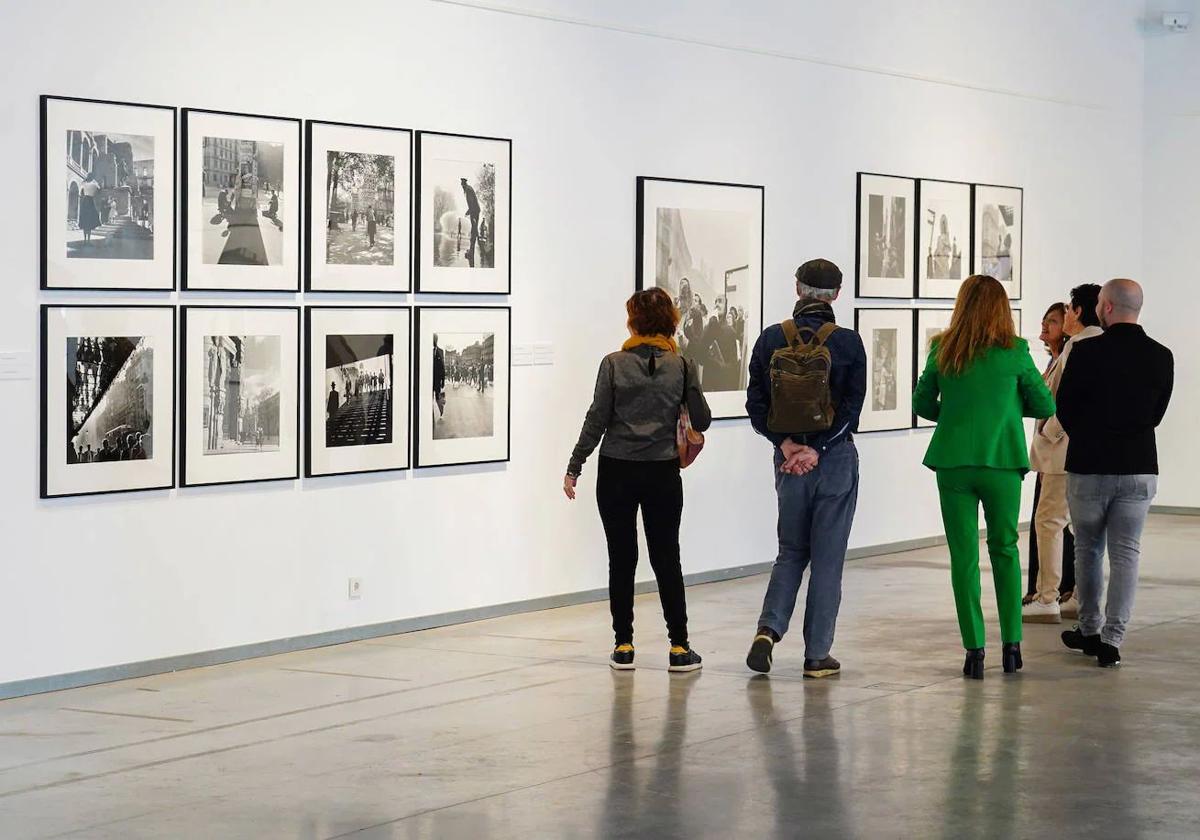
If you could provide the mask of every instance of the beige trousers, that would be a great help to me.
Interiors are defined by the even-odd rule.
[[[1038,564],[1037,597],[1044,603],[1051,603],[1057,600],[1062,577],[1064,540],[1063,533],[1070,521],[1067,497],[1067,475],[1042,473],[1041,478],[1042,484],[1038,507],[1035,512],[1033,525],[1037,541],[1039,566]]]

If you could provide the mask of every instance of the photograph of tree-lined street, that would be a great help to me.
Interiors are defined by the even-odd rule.
[[[381,265],[394,266],[394,232],[395,228],[394,197],[395,166],[393,156],[331,150],[327,154],[326,199],[326,264]]]

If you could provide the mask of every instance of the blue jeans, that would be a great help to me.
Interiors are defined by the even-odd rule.
[[[821,456],[816,470],[801,476],[780,473],[782,454],[777,448],[774,461],[778,509],[778,552],[764,600],[759,626],[771,628],[781,639],[787,632],[805,569],[811,569],[803,626],[806,659],[820,660],[828,656],[832,646],[841,596],[841,582],[847,544],[856,507],[859,478],[858,453],[851,441],[836,446]]]
[[[1085,635],[1099,634],[1104,643],[1117,647],[1122,643],[1132,612],[1137,584],[1141,536],[1146,518],[1157,488],[1157,476],[1151,474],[1133,475],[1098,475],[1068,474],[1068,499],[1075,536],[1076,596],[1079,602],[1079,629]],[[1103,559],[1107,542],[1110,571],[1107,598],[1102,619],[1100,601],[1104,583]]]

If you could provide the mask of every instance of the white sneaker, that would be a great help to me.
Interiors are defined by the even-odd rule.
[[[1027,623],[1039,623],[1056,624],[1061,623],[1062,618],[1059,603],[1053,602],[1048,604],[1035,600],[1022,608],[1022,622]]]
[[[1072,619],[1078,619],[1079,604],[1073,592],[1068,600],[1059,601],[1060,613],[1063,618]]]

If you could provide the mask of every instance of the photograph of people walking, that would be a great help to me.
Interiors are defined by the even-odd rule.
[[[325,445],[329,447],[386,444],[392,442],[393,380],[393,335],[331,335],[326,336],[325,349]]]
[[[283,200],[284,147],[283,143],[204,136],[203,141],[203,209],[206,222],[202,234],[203,262],[207,264],[265,266],[279,265],[283,262],[284,244]]]
[[[151,260],[154,256],[154,138],[150,136],[77,130],[66,132],[68,190],[65,241],[67,259],[102,259]]]
[[[395,162],[391,155],[329,150],[326,156],[326,263],[333,265],[375,265],[390,266],[395,263],[394,244]]]
[[[494,350],[495,338],[493,334],[440,333],[433,336],[433,384],[434,398],[432,424],[433,440],[492,437],[494,431]]]

